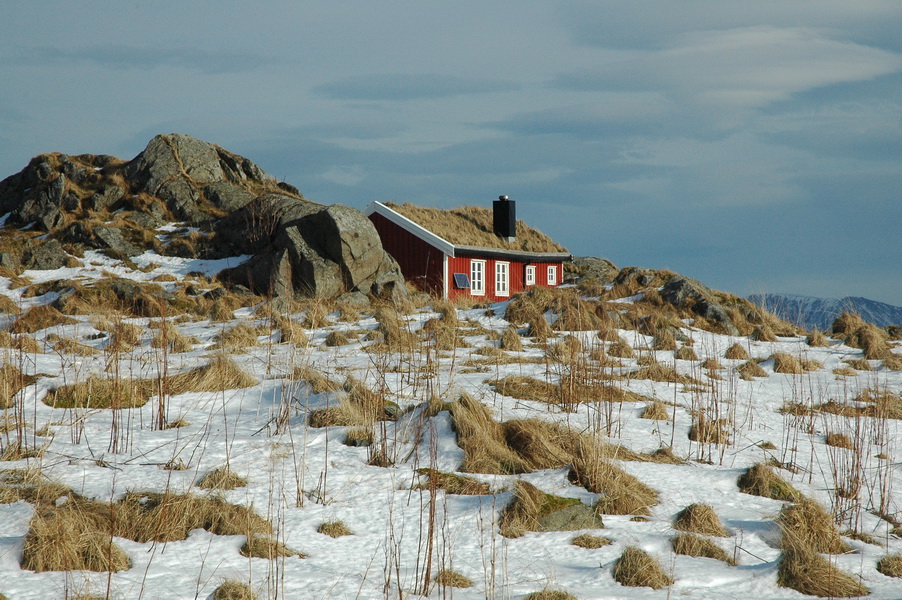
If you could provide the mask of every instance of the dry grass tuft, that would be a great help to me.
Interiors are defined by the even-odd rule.
[[[500,348],[507,351],[516,352],[523,352],[523,347],[522,342],[519,334],[514,326],[509,326],[501,333],[500,344]]]
[[[761,342],[776,342],[779,340],[769,325],[764,324],[755,327],[750,337],[753,340]]]
[[[665,329],[653,337],[652,345],[652,349],[660,351],[677,351],[677,345],[675,337],[670,329]],[[693,351],[690,347],[688,351]]]
[[[902,554],[891,554],[883,557],[879,560],[876,567],[878,571],[884,575],[897,578],[902,577]]]
[[[675,358],[680,360],[695,361],[699,360],[698,356],[694,349],[689,346],[683,345],[674,355]]]
[[[851,368],[856,370],[865,371],[872,371],[873,369],[867,359],[861,358],[856,359],[845,359],[843,362],[847,364]]]
[[[466,454],[459,470],[466,472],[500,474],[514,474],[528,471],[529,467],[523,459],[506,444],[503,426],[493,419],[487,407],[467,394],[463,394],[450,407],[454,427],[457,437],[457,443]]]
[[[627,342],[621,338],[621,339],[612,343],[608,347],[607,352],[609,356],[617,358],[634,358],[635,354],[632,347]]]
[[[710,558],[724,562],[732,566],[736,564],[735,560],[731,557],[719,546],[710,539],[705,537],[693,534],[682,534],[673,538],[671,541],[674,552],[679,555],[684,555],[694,557],[699,557]]]
[[[251,587],[244,583],[234,580],[225,580],[221,585],[216,588],[211,600],[258,600],[258,597]]]
[[[383,394],[374,391],[352,377],[348,377],[343,386],[345,393],[337,405],[311,411],[308,416],[308,424],[313,427],[340,426],[369,426],[377,421],[394,420],[398,415],[397,406],[387,401]]]
[[[833,598],[842,598],[868,595],[868,589],[855,578],[839,570],[818,553],[804,546],[786,546],[778,566],[777,581],[778,585],[792,589],[806,595]]]
[[[659,400],[655,400],[646,406],[641,415],[640,418],[654,420],[670,420],[671,416],[666,405]]]
[[[448,569],[441,569],[435,578],[436,584],[443,587],[459,588],[463,589],[472,587],[473,583],[469,578],[455,571]]]
[[[151,342],[151,346],[155,348],[162,348],[165,344],[169,352],[176,353],[182,353],[191,351],[195,345],[201,342],[195,337],[189,337],[182,334],[176,325],[168,321],[162,321],[162,324]]]
[[[577,597],[567,592],[561,590],[557,590],[549,588],[546,588],[540,591],[531,593],[524,597],[524,600],[579,600]]]
[[[98,350],[88,345],[82,344],[73,338],[67,337],[61,337],[55,334],[50,334],[45,341],[52,343],[54,351],[59,353],[85,357],[86,356],[92,356],[98,353]]]
[[[32,307],[16,318],[12,325],[11,330],[12,333],[34,333],[48,328],[77,323],[77,320],[67,316],[51,306],[46,305]]]
[[[308,337],[302,325],[289,317],[283,315],[279,315],[272,318],[272,328],[280,330],[280,342],[285,343],[292,343],[299,346],[305,346],[308,342]]]
[[[808,333],[806,340],[807,345],[811,347],[825,347],[829,346],[829,342],[827,338],[822,331],[815,329]]]
[[[804,369],[800,361],[792,355],[785,353],[779,352],[771,355],[769,359],[774,361],[774,373],[797,374],[802,374]]]
[[[719,419],[715,421],[708,420],[704,413],[700,413],[693,421],[688,434],[689,439],[695,442],[709,444],[727,444],[731,443],[731,438],[729,430],[729,422],[724,419]]]
[[[510,503],[503,509],[499,522],[499,530],[502,535],[509,538],[515,538],[520,537],[529,531],[545,531],[549,530],[539,521],[544,517],[570,506],[577,506],[581,504],[578,499],[561,497],[545,493],[527,482],[518,480],[514,486],[514,496]],[[598,527],[602,526],[600,517],[594,522]]]
[[[376,329],[376,333],[381,335],[381,342],[383,347],[390,351],[397,351],[411,348],[414,344],[415,339],[408,329],[405,322],[394,308],[389,306],[382,306],[375,312],[375,318],[378,324]]]
[[[14,336],[5,330],[0,330],[0,347],[13,349],[25,354],[34,354],[41,353],[42,349],[40,345],[33,337],[23,334]]]
[[[353,535],[353,533],[342,520],[337,520],[335,521],[322,522],[317,529],[318,533],[334,538]]]
[[[751,467],[738,479],[737,484],[741,492],[745,493],[784,501],[795,502],[799,501],[802,497],[801,493],[780,477],[768,466],[763,464],[756,464]]]
[[[752,360],[749,360],[735,368],[743,380],[750,380],[756,377],[768,377],[768,373],[756,362]]]
[[[596,549],[610,545],[613,543],[610,539],[590,534],[582,534],[573,538],[570,543],[575,546],[587,549]]]
[[[15,366],[10,364],[0,365],[0,408],[8,408],[12,403],[17,393],[24,388],[36,381],[36,377],[25,374]]]
[[[839,533],[834,525],[832,516],[819,504],[811,499],[802,497],[796,503],[783,507],[777,520],[784,534],[784,544],[795,545],[803,545],[814,552],[828,554],[839,554],[849,552],[850,548],[841,538]]]
[[[0,295],[0,314],[17,315],[21,314],[21,309],[18,304],[7,296],[3,295]]]
[[[317,394],[336,391],[341,388],[340,384],[331,380],[320,371],[309,365],[296,367],[291,375],[291,379],[298,381],[305,381],[312,393]]]
[[[701,367],[710,371],[714,371],[726,368],[718,361],[718,360],[710,356],[701,363]]]
[[[110,408],[115,409],[140,407],[145,404],[151,395],[158,392],[157,382],[153,380],[133,380],[125,378],[109,378],[95,375],[91,375],[87,380],[73,384],[59,387],[49,393],[44,399],[44,403],[55,408]]]
[[[240,555],[251,558],[258,558],[272,560],[276,558],[295,556],[302,558],[307,557],[303,553],[290,549],[282,543],[267,536],[250,535],[240,549]]]
[[[718,537],[727,537],[728,533],[713,508],[709,505],[696,503],[688,506],[675,516],[673,527],[680,531]]]
[[[218,349],[238,351],[242,351],[247,347],[258,346],[258,332],[256,329],[244,324],[239,324],[229,329],[223,331],[216,335],[213,348]]]
[[[846,434],[831,432],[826,435],[825,442],[829,446],[853,450],[854,447],[851,438]]]
[[[738,343],[735,343],[726,350],[725,355],[725,359],[740,360],[748,360],[750,357],[745,347]]]
[[[108,329],[111,335],[111,341],[106,350],[111,353],[130,352],[139,344],[141,336],[143,332],[141,328],[135,324],[118,321]]]
[[[251,387],[260,383],[255,378],[242,370],[231,358],[224,354],[215,354],[207,365],[170,377],[168,384],[170,393],[205,392],[216,392]]]
[[[429,468],[422,468],[417,470],[419,474],[425,477],[425,481],[416,486],[417,489],[437,489],[444,490],[447,494],[464,495],[487,495],[491,494],[491,487],[486,483],[475,480],[474,479],[453,473],[447,473]]]
[[[344,332],[335,330],[330,332],[327,335],[325,339],[325,345],[330,347],[345,346],[355,341]]]
[[[654,589],[660,589],[672,585],[673,579],[661,566],[659,562],[643,550],[634,546],[628,546],[616,562],[612,574],[614,579],[622,585],[632,587],[650,587]]]
[[[851,347],[862,349],[866,359],[873,360],[885,358],[891,351],[888,342],[889,336],[887,332],[870,323],[865,322],[860,316],[852,313],[844,312],[832,323],[832,332],[844,338],[845,344]]]
[[[658,493],[633,476],[607,461],[592,457],[579,457],[574,461],[569,474],[570,481],[585,488],[589,491],[601,495],[596,506],[598,513],[617,515],[649,515],[649,507],[659,504]]]
[[[203,489],[230,490],[247,485],[247,480],[233,472],[225,466],[208,472],[197,482],[198,487]]]
[[[678,383],[686,385],[702,385],[701,382],[687,375],[683,375],[677,372],[675,368],[658,363],[653,364],[653,365],[627,373],[625,377],[629,379],[641,379],[662,382]]]

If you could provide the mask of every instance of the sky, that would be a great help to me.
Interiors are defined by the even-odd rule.
[[[755,1],[691,0],[390,2],[230,1],[69,2],[60,0],[5,5],[0,32],[0,179],[21,170],[32,156],[45,152],[112,154],[126,159],[137,155],[156,133],[187,133],[247,157],[312,200],[363,208],[373,200],[447,207],[489,203],[503,193],[517,201],[518,216],[562,243],[575,255],[601,256],[621,266],[667,268],[733,294],[793,293],[827,297],[859,296],[902,306],[902,4],[896,0]]]

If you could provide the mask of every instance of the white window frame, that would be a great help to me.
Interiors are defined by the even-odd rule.
[[[557,279],[557,265],[549,265],[547,269],[547,281],[549,286],[556,286],[558,282]]]
[[[495,261],[495,279],[494,281],[495,295],[501,297],[508,297],[510,294],[510,263],[502,261]]]
[[[524,284],[526,286],[534,286],[536,283],[536,265],[528,265],[525,267]]]
[[[470,294],[474,296],[485,296],[485,283],[486,261],[474,259],[470,261]]]

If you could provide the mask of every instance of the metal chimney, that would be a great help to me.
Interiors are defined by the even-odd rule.
[[[509,242],[514,242],[516,235],[516,206],[514,201],[510,201],[508,196],[503,195],[493,202],[493,230],[496,235]]]

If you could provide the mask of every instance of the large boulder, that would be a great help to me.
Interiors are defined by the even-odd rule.
[[[350,292],[393,297],[404,292],[403,279],[396,261],[383,250],[376,228],[360,211],[342,205],[322,206],[276,194],[268,194],[259,198],[221,222],[217,229],[217,237],[228,241],[239,251],[254,253],[254,257],[244,264],[222,272],[219,277],[226,282],[241,284],[262,295],[279,296],[290,294],[303,296],[334,297]]]
[[[577,280],[592,279],[596,280],[600,283],[606,284],[612,282],[619,272],[618,268],[610,261],[606,259],[595,257],[573,257],[571,264],[577,274]]]

